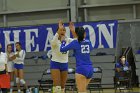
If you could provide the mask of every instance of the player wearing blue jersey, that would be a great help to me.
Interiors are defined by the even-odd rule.
[[[76,75],[75,75],[78,91],[78,93],[88,93],[86,91],[87,86],[89,83],[92,77],[93,73],[93,68],[92,63],[90,59],[90,52],[93,48],[90,41],[89,40],[85,40],[86,34],[86,33],[83,27],[77,27],[75,30],[77,36],[77,40],[73,40],[70,44],[66,45],[64,44],[66,44],[65,40],[63,40],[61,46],[60,51],[63,52],[67,52],[67,51],[72,49],[73,51],[74,49],[74,52],[76,60]]]

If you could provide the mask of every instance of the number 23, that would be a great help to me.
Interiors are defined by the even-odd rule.
[[[89,45],[81,45],[81,52],[84,53],[90,53],[90,50]]]

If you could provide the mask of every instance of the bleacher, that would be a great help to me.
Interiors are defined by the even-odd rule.
[[[93,62],[93,66],[96,67],[101,67],[103,71],[101,72],[103,72],[102,81],[101,83],[103,88],[107,88],[108,87],[113,88],[114,86],[113,87],[114,82],[113,79],[114,73],[114,69],[115,55],[115,48],[109,49],[102,48],[98,49],[94,49],[91,53],[91,59]],[[100,53],[105,55],[96,55]]]
[[[47,52],[35,52],[33,53],[26,53],[25,66],[24,70],[25,74],[24,77],[25,75],[25,79],[28,85],[30,86],[34,86],[39,85],[38,81],[41,77],[44,70],[50,67],[50,59],[49,58],[45,59],[42,59],[41,56],[46,55]],[[50,78],[50,75],[48,75],[47,77],[46,75],[46,79]]]
[[[44,59],[38,57],[41,57],[42,55],[46,55],[48,53],[46,52],[36,52],[38,53],[34,52],[36,53],[28,53],[26,54],[25,65],[24,71],[25,73],[25,80],[26,80],[28,85],[34,86],[39,85],[38,80],[41,79],[42,74],[45,69],[49,69],[50,67],[50,59],[48,58]],[[115,51],[115,49],[94,49],[91,53],[91,59],[93,63],[93,66],[96,67],[101,67],[103,70],[103,79],[102,84],[109,85],[110,83],[112,87],[113,81],[113,77],[114,73],[113,69],[114,69]],[[73,55],[73,51],[70,51],[69,56],[69,68],[74,68],[75,66],[75,57]],[[102,52],[102,50],[105,54],[106,52],[106,55],[100,56],[95,55],[100,52]],[[46,79],[50,79],[50,75],[46,75]],[[74,75],[69,75],[69,78],[74,78]],[[39,58],[33,58],[33,57],[37,57]]]

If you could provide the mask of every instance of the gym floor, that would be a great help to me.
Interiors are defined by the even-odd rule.
[[[134,90],[129,92],[128,90],[122,90],[122,92],[118,92],[120,91],[118,89],[116,93],[140,93],[140,88],[134,88],[132,89]],[[115,90],[113,89],[103,89],[103,93],[115,93]],[[99,93],[99,91],[92,91],[91,93]],[[68,91],[65,93],[73,93],[72,91]],[[44,93],[49,93],[50,92],[46,92]],[[39,93],[43,93],[42,91]],[[77,93],[77,92],[73,92],[75,93]],[[89,91],[87,92],[90,93]],[[101,91],[100,93],[102,93]]]

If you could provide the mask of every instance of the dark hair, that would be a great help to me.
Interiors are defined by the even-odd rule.
[[[120,58],[124,57],[125,59],[125,55],[122,55],[118,58]]]
[[[20,42],[16,42],[15,44],[19,44],[22,49],[21,44]]]
[[[82,40],[83,42],[85,30],[83,27],[77,27],[76,26],[75,31],[78,37],[78,42],[80,43]]]
[[[8,44],[7,47],[8,48],[10,46],[12,46],[12,44]]]

